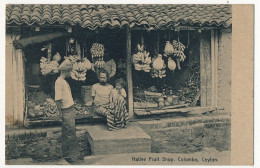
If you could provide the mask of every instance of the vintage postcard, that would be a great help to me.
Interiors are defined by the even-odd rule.
[[[5,133],[5,165],[209,165],[253,165],[253,28],[254,5],[208,4],[6,4],[5,9],[5,58],[6,62]]]

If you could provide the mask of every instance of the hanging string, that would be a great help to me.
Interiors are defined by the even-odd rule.
[[[159,51],[160,48],[159,45],[160,41],[159,32],[157,34],[157,54],[161,53]]]
[[[190,38],[190,34],[188,30],[188,40],[187,48],[188,48],[190,43],[190,39],[189,38]]]
[[[179,30],[177,34],[178,38],[178,44],[179,42]]]

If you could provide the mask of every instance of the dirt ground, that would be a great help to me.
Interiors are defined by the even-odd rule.
[[[224,151],[220,152],[213,148],[205,148],[203,151],[189,154],[164,153],[131,153],[119,154],[107,155],[89,156],[85,157],[83,161],[74,164],[79,165],[230,165],[230,151]],[[70,164],[64,160],[53,162],[34,162],[30,159],[16,159],[12,160],[7,160],[5,164],[24,165],[66,165]]]

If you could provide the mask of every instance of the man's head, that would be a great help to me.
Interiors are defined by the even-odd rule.
[[[103,70],[101,70],[99,74],[99,78],[100,84],[105,85],[107,83],[108,75],[107,71]]]
[[[59,67],[59,69],[62,75],[64,75],[64,77],[69,77],[72,71],[73,66],[71,62],[69,61],[71,60],[65,59],[61,64]]]

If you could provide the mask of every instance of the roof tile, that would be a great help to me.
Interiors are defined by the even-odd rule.
[[[18,24],[16,25],[26,24],[30,25],[35,24],[44,25],[45,23],[56,24],[62,24],[67,23],[71,25],[78,25],[84,28],[94,29],[94,28],[107,26],[114,27],[122,27],[125,25],[132,27],[136,25],[151,25],[160,28],[166,25],[169,26],[179,22],[186,25],[192,25],[197,24],[207,26],[217,26],[230,27],[232,23],[232,14],[231,5],[195,5],[171,4],[159,5],[153,4],[145,5],[141,4],[137,5],[132,4],[130,5],[123,4],[119,5],[108,5],[94,4],[86,5],[88,4],[80,5],[51,5],[47,4],[25,5],[18,4],[14,5],[11,4],[6,6],[6,24]]]

